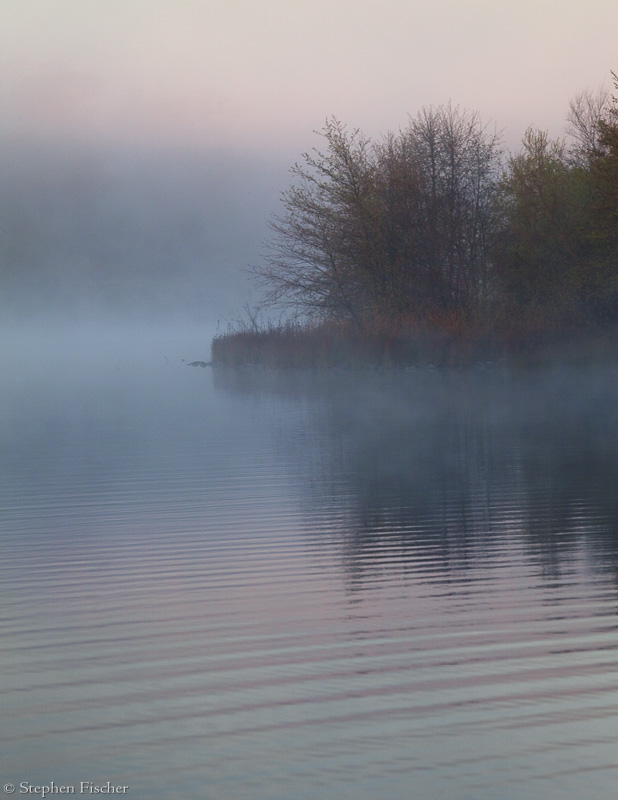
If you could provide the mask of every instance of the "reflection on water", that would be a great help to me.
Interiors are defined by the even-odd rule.
[[[12,388],[2,399],[1,656],[0,710],[5,781],[76,784],[81,780],[129,784],[131,797],[294,798],[552,798],[611,797],[618,778],[618,499],[618,372],[585,368],[524,374],[438,370],[397,373],[279,373],[189,369],[181,362],[156,356],[138,361],[115,357],[58,364],[33,374],[14,362]]]
[[[515,536],[553,578],[578,547],[586,545],[592,557],[599,550],[599,569],[614,570],[618,533],[618,453],[618,385],[615,371],[581,370],[511,374],[443,371],[374,375],[345,374],[338,380],[302,374],[243,372],[220,372],[214,377],[222,391],[233,394],[270,393],[307,406],[306,425],[281,432],[282,449],[306,465],[308,513],[314,521],[319,507],[354,572],[375,568],[381,557],[391,558],[383,548],[385,536],[400,549],[389,568],[406,568],[406,549],[414,562],[425,544],[451,578],[464,575],[474,556],[484,559],[509,536]]]

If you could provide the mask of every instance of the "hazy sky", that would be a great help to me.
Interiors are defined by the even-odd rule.
[[[530,123],[560,135],[568,99],[580,89],[611,85],[609,71],[618,69],[618,2],[614,0],[331,0],[0,0],[0,27],[2,130],[3,134],[45,134],[126,141],[161,140],[208,149],[219,146],[300,151],[313,144],[311,133],[331,114],[371,135],[405,125],[407,113],[414,113],[423,105],[451,102],[480,111],[484,120],[494,120],[512,147]]]

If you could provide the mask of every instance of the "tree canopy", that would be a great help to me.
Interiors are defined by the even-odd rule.
[[[532,128],[525,134],[521,152],[505,158],[499,135],[481,122],[479,114],[449,106],[423,108],[402,130],[373,141],[332,117],[322,129],[323,149],[315,149],[292,168],[294,183],[282,193],[282,212],[271,220],[272,236],[264,262],[252,270],[266,290],[266,299],[306,318],[350,322],[362,328],[384,318],[401,321],[456,314],[469,319],[502,314],[543,318],[557,326],[618,319],[618,101],[607,93],[583,93],[572,102],[567,116],[569,140],[552,140],[547,133]]]

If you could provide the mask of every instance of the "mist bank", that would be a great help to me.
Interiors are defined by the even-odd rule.
[[[237,298],[246,294],[245,264],[253,258],[266,232],[266,217],[287,167],[270,153],[243,153],[223,149],[185,150],[169,147],[104,145],[100,143],[71,142],[51,137],[0,141],[0,315],[35,325],[56,318],[60,326],[68,321],[81,326],[101,317],[103,327],[109,319],[143,322],[176,320],[202,324],[206,336],[212,336],[219,322],[224,323],[237,306]]]

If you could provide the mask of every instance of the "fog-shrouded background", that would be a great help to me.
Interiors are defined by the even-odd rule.
[[[267,219],[277,208],[280,193],[290,183],[289,167],[320,141],[314,132],[332,115],[374,137],[399,128],[424,105],[450,103],[479,111],[484,121],[502,131],[506,149],[514,150],[530,124],[562,136],[569,99],[583,89],[611,88],[611,70],[618,68],[618,4],[613,0],[518,0],[260,0],[0,0],[0,266],[0,311],[9,328],[17,320],[42,333],[65,323],[83,327],[98,319],[196,327],[207,341],[246,303],[258,298],[244,270],[260,260],[268,234]]]

